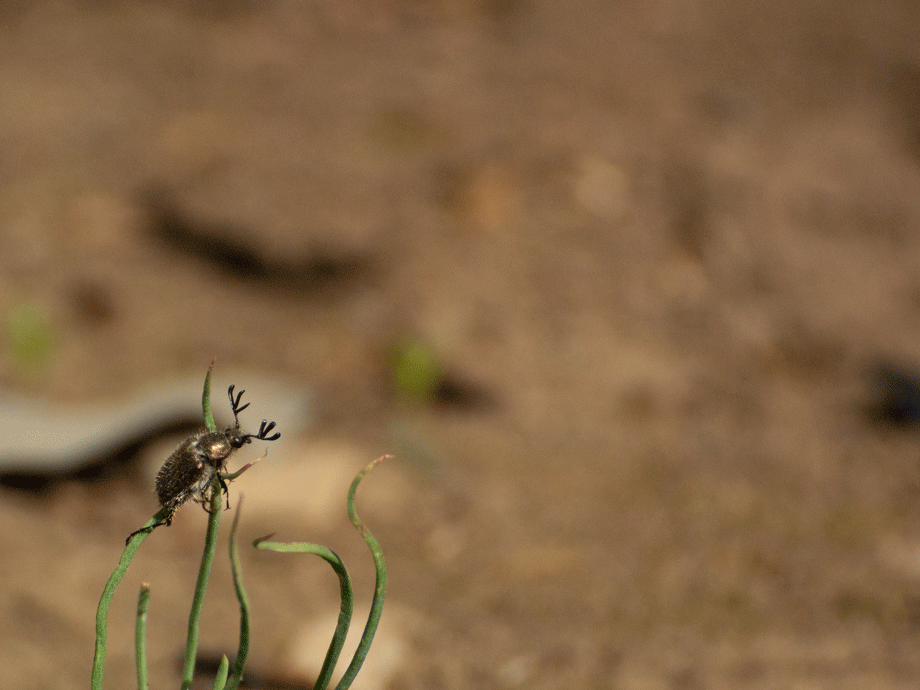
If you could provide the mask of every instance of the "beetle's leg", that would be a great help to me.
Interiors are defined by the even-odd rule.
[[[218,479],[223,493],[226,499],[226,510],[230,509],[228,484],[218,472]]]
[[[141,528],[131,533],[126,540],[126,546],[135,535],[145,532],[149,533],[159,526],[171,526],[172,520],[178,505],[170,510],[164,519],[148,527]]]

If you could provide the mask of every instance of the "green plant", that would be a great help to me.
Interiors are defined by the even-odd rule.
[[[196,658],[200,615],[215,553],[222,503],[221,481],[228,482],[238,477],[255,463],[250,463],[235,473],[221,476],[215,472],[211,483],[209,515],[204,548],[190,614],[181,688],[187,690],[191,687]],[[376,584],[369,617],[356,652],[335,690],[347,690],[360,670],[369,650],[379,622],[386,591],[386,567],[379,544],[357,515],[355,501],[358,486],[363,478],[376,464],[390,456],[382,456],[362,469],[353,480],[347,496],[347,511],[352,524],[360,532],[372,554],[376,573]],[[342,649],[351,620],[353,607],[353,593],[348,571],[337,555],[324,546],[307,543],[286,543],[270,542],[267,537],[254,541],[255,548],[286,553],[305,553],[319,556],[331,565],[340,582],[341,607],[338,623],[314,688],[318,690],[326,690]],[[127,570],[135,553],[152,528],[164,520],[169,509],[161,508],[142,529],[130,537],[118,565],[106,584],[98,607],[96,621],[96,641],[91,683],[91,690],[101,690],[106,652],[108,610],[115,591]],[[215,682],[215,690],[235,690],[242,679],[249,646],[249,603],[243,584],[236,537],[241,505],[240,498],[234,517],[229,539],[231,571],[240,608],[240,631],[238,651],[232,669],[226,656],[222,660]],[[149,586],[143,583],[139,597],[135,630],[135,651],[139,690],[147,690],[145,635]],[[216,429],[210,406],[210,387],[213,361],[205,379],[202,402],[206,427],[210,432]]]

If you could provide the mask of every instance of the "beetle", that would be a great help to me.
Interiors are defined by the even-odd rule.
[[[230,385],[228,392],[235,423],[224,431],[201,431],[183,441],[167,459],[156,475],[155,488],[163,513],[159,522],[135,531],[127,538],[126,543],[138,533],[151,531],[161,525],[169,526],[176,511],[190,499],[200,504],[207,512],[215,473],[222,491],[227,498],[227,508],[229,509],[228,487],[223,472],[226,461],[234,451],[254,440],[273,441],[280,438],[280,431],[268,436],[276,426],[274,421],[270,422],[263,420],[257,434],[246,434],[241,429],[238,415],[250,405],[240,405],[244,389],[234,396],[235,385]]]

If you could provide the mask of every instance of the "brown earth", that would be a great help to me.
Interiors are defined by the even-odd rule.
[[[259,492],[257,470],[239,480],[254,493],[246,540],[273,529],[264,511],[277,500],[280,538],[326,542],[353,565],[363,593],[370,587],[366,556],[346,521],[302,523],[296,506],[324,501],[296,453],[336,469],[333,493],[344,495],[349,475],[378,454],[397,453],[362,486],[363,514],[390,557],[390,668],[365,688],[915,688],[920,678],[920,515],[917,435],[876,425],[865,415],[865,370],[880,358],[920,362],[920,12],[914,2],[640,2],[530,0],[99,2],[2,3],[0,16],[0,298],[7,314],[25,306],[48,323],[50,350],[34,362],[8,348],[0,370],[4,387],[77,408],[119,398],[178,373],[200,376],[214,355],[219,368],[248,367],[315,393],[318,416],[305,436],[280,440],[258,471],[270,478],[273,453],[290,462],[273,490]],[[124,477],[64,484],[43,495],[0,492],[0,676],[8,689],[88,687],[96,601],[128,535],[154,510],[147,479],[126,469]],[[153,586],[149,639],[153,688],[178,686],[176,666],[204,520],[197,508],[184,508],[172,529],[154,532],[129,572],[113,611],[107,687],[132,687],[131,610],[141,580]],[[296,637],[335,604],[335,579],[317,563],[247,551],[246,572],[255,611],[252,671],[294,681],[305,674],[291,661]],[[420,338],[440,359],[453,386],[427,406],[400,401],[389,388],[388,352],[403,338]],[[218,566],[202,633],[206,651],[232,651],[238,625],[227,573]],[[252,420],[270,415],[252,389]]]

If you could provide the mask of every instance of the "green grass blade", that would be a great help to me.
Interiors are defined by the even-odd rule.
[[[108,612],[115,590],[120,583],[142,541],[148,536],[150,532],[139,532],[130,539],[124,550],[118,565],[110,577],[105,586],[97,609],[95,650],[91,678],[91,690],[102,690],[103,677],[106,653],[107,635],[107,620]],[[150,526],[156,523],[161,516],[158,512],[144,527]]]
[[[320,545],[307,543],[282,543],[265,541],[266,538],[254,541],[255,548],[285,553],[303,553],[315,555],[327,561],[332,567],[339,579],[341,606],[335,631],[319,674],[314,685],[314,690],[326,690],[345,641],[353,612],[353,592],[349,574],[340,558],[328,548]]]
[[[135,650],[138,686],[138,690],[148,690],[146,652],[146,626],[150,592],[150,588],[148,583],[142,583],[140,590],[138,601],[135,631]]]
[[[189,690],[193,681],[198,642],[200,617],[217,543],[217,536],[222,505],[222,493],[217,474],[215,473],[211,489],[211,500],[209,510],[208,526],[205,539],[205,544],[189,618],[186,650],[183,667],[182,690]]]
[[[392,456],[384,455],[369,464],[360,471],[353,481],[349,490],[347,502],[349,518],[356,529],[360,532],[372,554],[376,576],[375,590],[367,622],[353,659],[344,673],[335,690],[347,690],[360,670],[369,651],[381,617],[387,586],[387,574],[385,562],[381,548],[376,540],[357,515],[355,503],[357,489],[363,478],[380,462]]]
[[[203,414],[206,427],[208,431],[216,431],[216,425],[212,413],[210,400],[211,384],[211,375],[216,359],[212,359],[207,372],[203,388],[202,402]]]
[[[235,690],[242,680],[246,659],[248,655],[250,636],[250,621],[248,597],[243,584],[241,565],[239,558],[239,551],[236,539],[236,532],[239,522],[243,499],[242,494],[237,500],[236,510],[232,524],[229,541],[229,553],[235,590],[240,606],[240,634],[238,650],[232,674],[226,686],[226,690]]]
[[[391,456],[382,456],[362,469],[354,479],[349,489],[347,503],[349,518],[354,526],[360,531],[373,556],[376,574],[376,584],[369,617],[354,657],[337,685],[335,690],[347,690],[357,675],[371,646],[382,612],[387,582],[385,562],[379,544],[359,519],[355,507],[357,487],[368,472],[378,463]],[[324,546],[306,543],[285,543],[269,542],[263,539],[253,543],[257,548],[289,553],[308,553],[322,557],[330,563],[340,579],[341,607],[336,629],[321,670],[314,686],[314,690],[323,690],[327,688],[347,635],[353,611],[353,593],[349,575],[340,558],[333,552]]]

